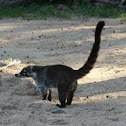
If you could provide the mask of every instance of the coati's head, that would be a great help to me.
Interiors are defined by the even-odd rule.
[[[34,77],[35,75],[34,70],[34,66],[28,66],[24,68],[23,68],[20,73],[14,75],[17,77],[21,78],[30,77]]]

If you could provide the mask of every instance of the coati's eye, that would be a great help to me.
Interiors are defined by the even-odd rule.
[[[22,74],[25,75],[27,75],[27,71],[25,70],[23,70]]]
[[[24,72],[23,71],[23,75],[26,75],[28,73]]]

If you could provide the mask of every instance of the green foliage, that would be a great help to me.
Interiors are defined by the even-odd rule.
[[[81,0],[81,7],[84,7],[88,5],[88,1],[90,0]]]
[[[9,17],[15,17],[22,16],[23,12],[22,14],[23,10],[22,7],[17,8],[5,7],[0,6],[0,18]]]
[[[85,6],[87,7],[83,7],[75,9],[74,12],[77,16],[79,13],[84,16],[91,17],[109,17],[114,18],[123,17],[121,18],[125,17],[126,13],[126,9],[122,9],[117,7],[118,8],[112,7],[114,8],[110,7],[104,7],[106,6],[98,7],[93,7]]]
[[[24,19],[45,19],[49,17],[55,17],[63,19],[69,19],[73,17],[74,16],[78,16],[95,17],[102,17],[121,18],[125,18],[126,16],[126,8],[120,9],[122,8],[116,7],[107,7],[103,6],[99,7],[92,7],[87,5],[85,6],[75,7],[71,7],[71,9],[62,10],[58,10],[58,9],[51,5],[43,5],[43,6],[36,4],[31,4],[30,6],[24,7],[23,6],[19,7],[14,7],[16,8],[10,7],[4,7],[0,6],[0,18],[13,18],[20,17]],[[85,0],[84,0],[85,2],[87,1]]]

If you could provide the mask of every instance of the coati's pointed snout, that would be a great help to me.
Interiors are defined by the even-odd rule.
[[[20,78],[21,77],[20,72],[19,74],[15,74],[15,77],[19,77]]]
[[[19,74],[15,74],[15,77],[19,76],[17,75]]]

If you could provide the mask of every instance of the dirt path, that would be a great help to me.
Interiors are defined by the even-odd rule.
[[[17,19],[6,19],[0,20],[0,61],[4,61],[10,59],[15,60],[19,59],[21,62],[5,69],[0,73],[0,126],[56,126],[60,125],[73,126],[126,126],[126,57],[126,19],[101,19],[91,18],[89,19],[76,19],[68,21],[61,20],[55,19],[28,21],[21,20]],[[73,68],[77,69],[83,65],[87,58],[89,54],[93,44],[94,40],[94,30],[96,23],[101,20],[105,20],[106,24],[105,28],[102,33],[102,39],[101,48],[98,60],[94,69],[86,77],[79,80],[79,84],[72,105],[64,109],[57,108],[55,105],[58,102],[57,97],[57,93],[58,92],[54,91],[54,97],[53,102],[43,101],[42,102],[41,97],[38,91],[32,83],[35,83],[30,79],[19,79],[14,77],[14,74],[18,72],[25,66],[30,64],[43,65],[58,64],[62,64],[70,66]],[[4,67],[1,64],[0,68]]]

